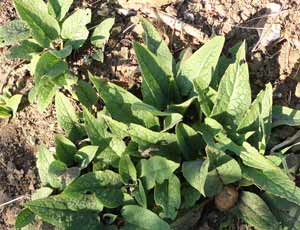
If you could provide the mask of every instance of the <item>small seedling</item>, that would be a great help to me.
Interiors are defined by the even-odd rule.
[[[8,90],[4,90],[4,92],[1,96],[0,94],[0,118],[8,118],[15,115],[17,111],[22,98],[22,95],[17,94],[13,96],[12,95]]]

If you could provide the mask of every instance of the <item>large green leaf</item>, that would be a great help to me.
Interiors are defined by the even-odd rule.
[[[42,185],[47,185],[49,181],[48,178],[48,171],[51,164],[55,159],[54,158],[53,154],[47,150],[45,146],[41,146],[38,153],[37,160],[37,166],[39,174],[40,179],[42,183]]]
[[[75,94],[78,99],[82,105],[83,105],[91,110],[93,105],[96,105],[98,98],[95,90],[91,85],[91,84],[85,81],[79,80],[76,85],[75,88]]]
[[[45,221],[55,226],[60,227],[67,230],[80,230],[84,229],[97,230],[100,228],[100,220],[98,214],[103,208],[103,205],[96,199],[94,195],[85,195],[74,197],[70,197],[60,195],[32,201],[25,204],[25,207],[32,211],[32,212],[40,217]]]
[[[283,125],[296,126],[300,126],[300,111],[283,106],[274,106],[273,109],[273,114],[272,112],[273,120],[272,127],[275,127]]]
[[[121,213],[125,221],[125,226],[121,227],[121,230],[154,230],[152,229],[159,230],[170,230],[170,229],[169,225],[154,213],[147,209],[137,206],[133,205],[129,205],[122,208]]]
[[[65,16],[69,10],[73,2],[73,0],[49,0],[48,3],[48,10],[51,15],[57,18],[57,20],[61,21]]]
[[[81,194],[95,193],[97,198],[105,207],[110,208],[115,208],[121,205],[123,201],[123,194],[121,190],[122,182],[120,176],[112,171],[107,170],[105,171],[98,171],[92,172],[85,174],[78,178],[74,181],[64,190],[63,194],[73,197],[76,197]]]
[[[89,9],[78,9],[63,22],[61,34],[62,38],[68,40],[67,44],[72,46],[75,50],[81,47],[84,43],[88,37],[89,33],[88,29],[86,27],[87,24],[91,22],[91,10]]]
[[[21,210],[18,215],[16,219],[16,221],[15,226],[16,230],[20,230],[24,227],[35,222],[35,214],[32,212],[27,208],[26,208],[22,210]]]
[[[66,96],[61,93],[57,93],[55,99],[56,114],[59,125],[64,129],[66,133],[72,141],[76,140],[83,136],[84,134],[82,127],[80,127],[78,118],[74,108],[69,100]]]
[[[179,208],[181,204],[180,182],[180,180],[174,175],[173,175],[167,180],[166,180],[161,184],[156,184],[154,191],[154,198],[156,205],[157,205],[161,206],[163,210],[160,214],[160,217],[165,218],[167,218],[173,220],[175,219],[177,215],[177,211]]]
[[[24,40],[20,42],[20,44],[10,49],[9,50],[6,56],[11,59],[14,59],[18,58],[27,60],[31,60],[33,56],[39,53],[44,49],[38,45],[38,44],[33,41],[35,40]]]
[[[216,104],[215,104],[211,113],[211,117],[217,117],[218,121],[225,125],[225,124],[230,126],[230,128],[235,128],[236,124],[235,122],[241,120],[249,108],[251,104],[251,92],[249,80],[249,75],[248,66],[245,61],[246,49],[245,42],[240,47],[236,57],[235,63],[230,65],[226,71],[224,76],[221,81],[219,86]]]
[[[194,160],[200,156],[201,154],[200,152],[202,147],[202,143],[203,141],[199,133],[198,133],[191,127],[183,123],[181,123],[176,126],[176,132],[177,140],[179,147],[183,154],[183,158],[186,160]]]
[[[200,82],[199,84],[202,90],[207,89],[212,79],[213,74],[216,68],[218,61],[220,55],[225,41],[224,37],[220,36],[216,36],[204,45],[189,58],[181,64],[177,73],[176,80],[181,93],[184,96],[188,96],[192,92],[193,88],[193,80],[196,79]]]
[[[171,102],[173,97],[172,94],[173,94],[169,77],[167,75],[160,65],[158,59],[144,46],[138,43],[134,43],[134,47],[138,62],[143,76],[142,87],[143,98],[146,103],[154,106],[159,109],[164,109],[169,102]]]
[[[14,0],[15,6],[18,13],[21,19],[27,23],[31,30],[33,38],[43,47],[47,48],[50,44],[50,42],[58,37],[60,33],[60,28],[59,24],[48,12],[46,3],[42,0],[34,0],[30,1],[26,0]]]
[[[3,47],[9,45],[13,45],[17,43],[30,37],[30,31],[26,24],[20,20],[14,20],[9,22],[3,26],[0,26],[0,47]]]
[[[145,179],[146,189],[148,190],[154,187],[155,183],[162,184],[165,180],[170,178],[175,170],[180,166],[178,163],[172,161],[160,156],[154,156],[147,160],[143,159],[142,161],[141,159],[141,177]]]
[[[266,204],[259,196],[253,193],[249,192],[242,192],[239,203],[238,204],[238,208],[244,220],[249,224],[253,226],[258,229],[264,230],[268,230],[272,229],[273,230],[280,229],[280,225],[279,223]]]
[[[119,121],[126,123],[134,123],[143,125],[149,128],[157,128],[159,125],[158,119],[149,112],[141,111],[133,111],[131,107],[134,103],[143,103],[142,101],[132,94],[126,90],[112,83],[105,82],[105,81],[95,77],[90,76],[90,78],[96,88],[99,92],[101,97],[105,103],[107,109],[113,118]]]
[[[103,50],[106,42],[107,42],[110,36],[110,32],[115,22],[115,19],[113,18],[107,18],[98,25],[96,27],[91,37],[91,42],[94,46]]]

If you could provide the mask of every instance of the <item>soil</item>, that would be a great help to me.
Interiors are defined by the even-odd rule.
[[[300,70],[300,0],[279,0],[275,1],[261,0],[247,0],[243,1],[225,0],[202,0],[176,1],[164,1],[167,2],[174,2],[157,8],[167,14],[196,28],[202,34],[201,39],[193,37],[181,31],[176,31],[161,22],[154,21],[176,56],[184,48],[189,46],[196,50],[208,37],[214,34],[224,34],[226,38],[226,44],[223,52],[226,56],[230,47],[242,40],[246,40],[248,47],[247,57],[249,66],[253,97],[270,81],[274,87],[274,99],[275,103],[300,109],[300,83]],[[20,209],[22,204],[39,185],[35,164],[35,156],[39,145],[43,144],[50,148],[54,146],[53,139],[55,134],[61,132],[56,122],[53,105],[43,113],[39,113],[35,105],[29,105],[25,95],[19,113],[12,119],[0,121],[0,205],[16,198],[21,199],[0,209],[0,229],[13,229],[16,214]],[[105,55],[105,60],[103,64],[94,61],[90,58],[90,54],[93,50],[90,46],[86,46],[74,53],[70,62],[73,71],[83,78],[87,77],[87,71],[106,77],[110,80],[134,92],[139,96],[140,74],[132,47],[132,41],[141,38],[140,27],[131,25],[137,23],[137,15],[128,9],[130,1],[121,1],[121,6],[116,0],[112,1],[105,0],[99,1],[85,0],[76,0],[74,6],[92,7],[95,16],[91,27],[105,17],[116,16],[116,24],[113,29],[111,38],[108,42]],[[0,48],[0,91],[6,85],[12,92],[27,95],[32,86],[32,78],[27,70],[25,63],[19,60],[13,61],[5,59],[5,52],[8,48]],[[281,38],[266,45],[258,43],[260,38],[255,28],[264,26],[280,24]],[[218,225],[222,219],[223,214],[216,210],[211,209],[203,213],[207,216],[196,229],[219,229]],[[1,0],[0,5],[0,26],[17,17],[12,4],[12,0]],[[275,2],[281,5],[281,13],[270,16],[264,17],[267,11],[266,7],[269,2]],[[149,3],[139,11],[142,15],[147,7],[151,6],[151,1],[145,1]],[[287,130],[284,138],[295,130]],[[135,11],[140,8],[130,5]],[[243,229],[242,225],[233,229]]]

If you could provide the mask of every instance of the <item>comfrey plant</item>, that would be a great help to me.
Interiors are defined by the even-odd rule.
[[[9,51],[7,55],[10,58],[17,58],[30,61],[29,68],[35,80],[35,86],[31,92],[29,98],[31,102],[37,101],[40,111],[42,111],[51,103],[53,98],[60,88],[64,87],[68,88],[77,82],[77,78],[70,73],[66,59],[72,54],[73,50],[80,49],[89,37],[89,31],[86,26],[91,22],[91,9],[77,9],[73,12],[68,12],[74,0],[50,0],[46,3],[42,0],[14,0],[15,7],[20,19],[15,20],[0,28],[0,47],[10,45],[14,45]],[[114,23],[114,18],[108,18],[95,27],[94,31],[90,37],[91,42],[95,49],[94,57],[98,60],[101,60],[101,53],[103,56],[104,45],[110,34],[110,30]]]
[[[82,111],[78,115],[67,97],[58,92],[55,99],[58,121],[67,134],[56,136],[56,151],[54,155],[45,148],[41,146],[37,162],[42,187],[33,194],[32,201],[27,202],[16,220],[16,227],[20,229],[39,220],[49,223],[60,229],[80,230],[84,229],[161,230],[190,230],[197,223],[201,216],[201,210],[209,200],[215,200],[216,207],[258,229],[268,230],[283,229],[299,229],[299,218],[300,188],[295,184],[295,179],[299,173],[299,167],[292,172],[286,166],[285,156],[282,152],[270,154],[268,144],[272,127],[287,124],[298,124],[293,115],[294,111],[284,107],[272,108],[272,88],[270,83],[259,93],[254,101],[251,100],[248,68],[245,58],[245,43],[241,43],[231,50],[233,58],[220,57],[224,42],[224,37],[216,36],[190,56],[185,52],[181,55],[180,62],[176,63],[169,49],[152,25],[147,20],[143,20],[145,46],[136,42],[134,46],[143,78],[142,87],[143,101],[121,87],[94,76],[89,77],[105,105],[102,111],[94,115],[90,105],[82,106]],[[272,122],[272,111],[275,118]]]

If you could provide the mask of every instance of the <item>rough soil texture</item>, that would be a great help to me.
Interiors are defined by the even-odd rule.
[[[187,1],[167,1],[174,2],[159,8],[164,13],[197,28],[202,38],[195,38],[181,31],[176,31],[161,22],[154,21],[176,56],[181,50],[189,46],[196,50],[208,37],[214,34],[226,34],[226,43],[223,54],[228,54],[228,49],[237,42],[246,39],[248,47],[248,60],[253,93],[255,95],[270,81],[274,87],[274,97],[275,103],[300,109],[300,76],[299,72],[300,64],[300,0],[279,0],[275,1],[261,0],[191,0]],[[16,214],[20,209],[20,204],[31,196],[30,195],[39,185],[35,164],[35,155],[40,144],[44,144],[48,147],[53,147],[53,140],[55,133],[61,132],[56,123],[53,106],[43,113],[39,113],[35,105],[29,105],[25,95],[19,112],[15,118],[0,121],[0,205],[15,198],[24,197],[19,201],[15,202],[0,209],[0,229],[13,229]],[[132,41],[141,37],[141,29],[137,24],[137,17],[128,8],[139,9],[134,5],[130,5],[130,1],[120,0],[121,5],[116,1],[76,0],[74,6],[92,7],[94,17],[93,24],[96,24],[104,18],[110,16],[116,16],[116,24],[113,29],[111,38],[108,42],[105,57],[105,63],[102,64],[91,60],[89,55],[93,49],[87,45],[73,54],[70,63],[73,71],[83,78],[87,77],[87,69],[95,74],[104,76],[139,95],[140,76],[132,46]],[[4,85],[9,87],[12,92],[26,95],[32,87],[32,78],[26,68],[26,64],[19,60],[13,61],[5,59],[6,48],[0,48],[0,92]],[[272,42],[265,46],[259,43],[260,38],[257,32],[256,28],[271,26],[276,23],[280,25],[281,33],[281,39]],[[222,220],[223,215],[214,210],[204,210],[204,220],[195,230],[214,229],[222,229],[217,227]],[[17,16],[12,6],[12,0],[0,0],[0,26]],[[266,5],[271,2],[275,2],[281,5],[281,12],[274,15],[264,16],[267,12]],[[294,132],[294,129],[286,129],[278,138],[284,139]],[[151,0],[149,4],[140,9],[139,13],[144,14],[151,5]],[[237,226],[233,229],[247,229],[243,226]]]

